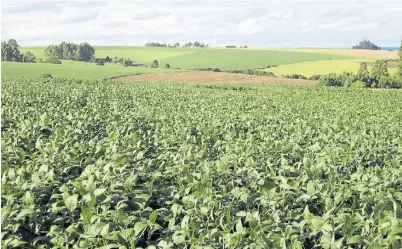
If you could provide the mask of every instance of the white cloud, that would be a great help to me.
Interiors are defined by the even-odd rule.
[[[402,17],[402,2],[398,0],[393,1],[355,0],[319,1],[279,0],[265,1],[261,0],[239,1],[220,0],[218,5],[214,0],[138,1],[66,1],[34,1],[24,0],[20,1],[2,0],[1,19],[2,19],[1,30],[2,40],[14,38],[23,46],[45,45],[65,41],[79,42],[87,41],[94,45],[143,45],[145,41],[157,41],[169,43],[191,41],[197,40],[211,45],[227,43],[260,47],[310,46],[325,47],[350,47],[366,37],[380,46],[397,46],[400,41]]]

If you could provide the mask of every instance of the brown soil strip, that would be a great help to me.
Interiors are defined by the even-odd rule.
[[[175,73],[153,73],[137,75],[123,76],[116,79],[125,82],[164,82],[187,83],[217,83],[240,84],[281,84],[304,85],[315,85],[314,81],[294,79],[287,79],[268,76],[257,76],[253,75],[239,74],[220,72],[179,72]]]

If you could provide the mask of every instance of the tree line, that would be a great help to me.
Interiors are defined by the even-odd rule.
[[[365,39],[365,40],[360,42],[359,44],[352,47],[352,49],[359,49],[376,50],[380,50],[380,47],[376,46],[375,44],[370,41]]]
[[[156,42],[148,42],[144,45],[147,47],[160,47],[177,48],[181,47],[184,48],[196,47],[203,48],[208,48],[209,46],[208,44],[200,43],[202,42],[195,41],[194,43],[192,42],[188,42],[181,45],[180,43],[169,44]]]
[[[94,59],[95,50],[90,44],[86,42],[78,44],[67,42],[63,42],[59,45],[51,45],[47,46],[44,50],[44,61],[50,63],[61,64],[60,60],[68,60],[83,61],[88,62]]]
[[[344,72],[341,74],[330,74],[321,76],[318,81],[318,85],[328,86],[345,87],[377,88],[395,88],[399,89],[402,88],[402,40],[401,42],[398,54],[399,56],[398,69],[396,73],[392,76],[388,71],[387,64],[387,60],[377,60],[373,68],[369,71],[366,63],[361,63],[360,68],[356,74],[349,72]]]
[[[20,52],[19,47],[20,47],[15,39],[11,39],[7,42],[2,42],[1,45],[1,61],[5,61],[22,62],[34,63],[36,61],[36,57],[29,51],[22,53]]]

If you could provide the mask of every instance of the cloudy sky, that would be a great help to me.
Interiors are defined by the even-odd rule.
[[[148,41],[154,41],[170,43],[177,42],[198,41],[213,45],[222,44],[247,45],[255,47],[350,47],[365,37],[380,46],[398,46],[401,38],[402,30],[402,0],[387,0],[336,0],[332,1],[324,0],[305,1],[295,0],[268,1],[258,0],[239,0],[235,1],[223,0],[183,0],[169,1],[163,0],[141,1],[84,1],[80,0],[58,1],[1,0],[1,40],[15,39],[23,46],[32,46],[54,44],[63,41],[79,42],[86,41],[93,45],[142,45]]]

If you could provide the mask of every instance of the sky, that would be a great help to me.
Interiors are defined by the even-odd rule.
[[[338,0],[334,1],[322,0],[309,1],[291,0],[264,1],[260,0],[239,1],[221,0],[185,0],[169,1],[163,0],[141,1],[93,1],[71,0],[67,1],[1,0],[1,40],[5,41],[13,37],[22,46],[42,46],[52,44],[58,44],[63,41],[79,43],[87,42],[95,46],[130,46],[143,45],[148,41],[169,43],[195,41],[203,42],[211,46],[222,45],[247,45],[251,47],[279,48],[284,47],[306,47],[349,48],[365,38],[380,46],[399,46],[402,32],[402,0],[388,0]]]

